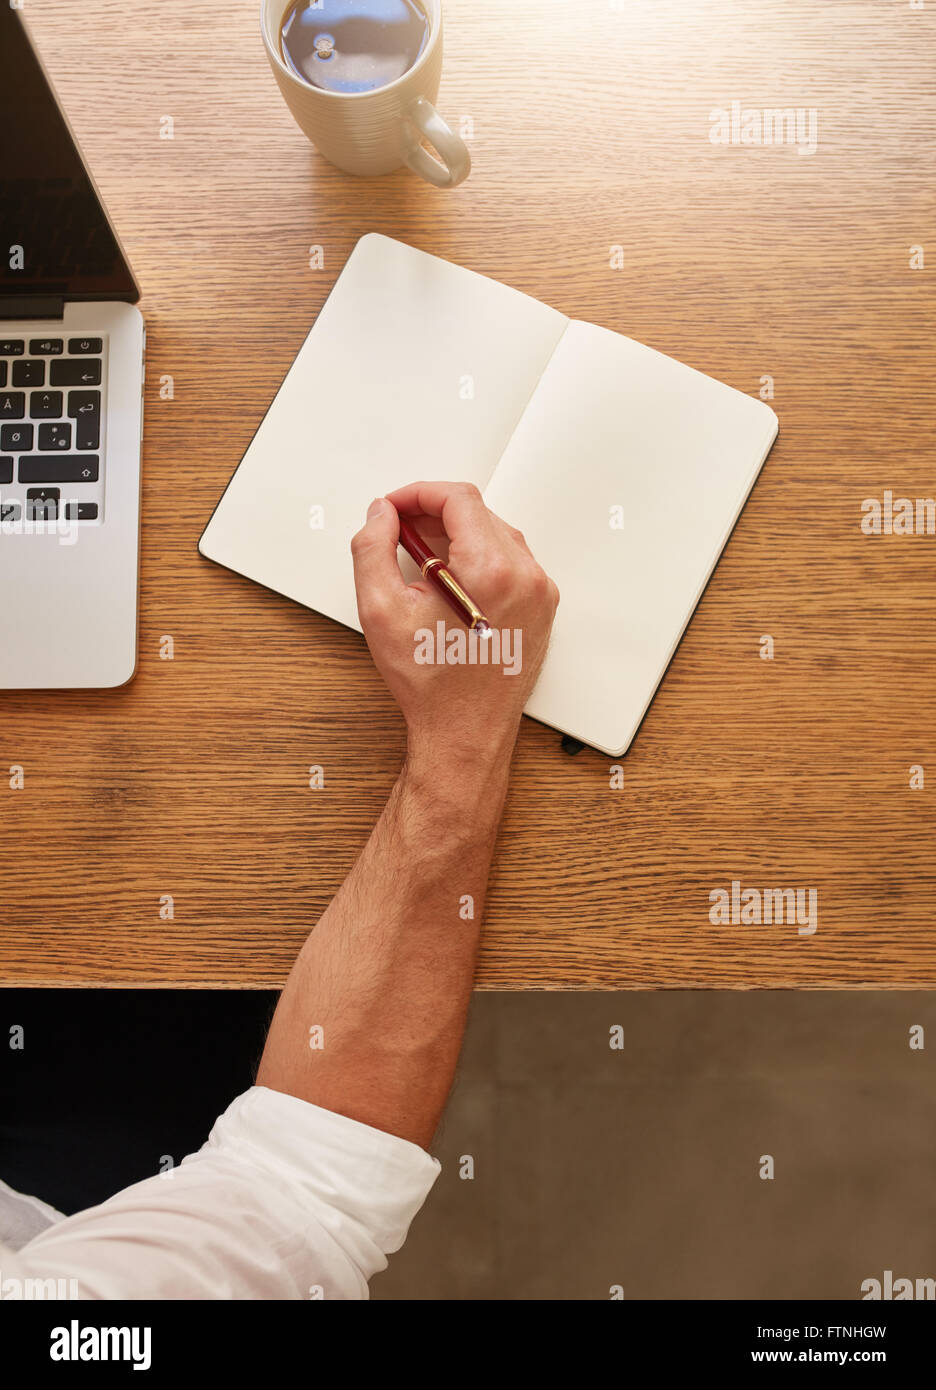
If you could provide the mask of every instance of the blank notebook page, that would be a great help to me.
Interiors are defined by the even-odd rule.
[[[484,493],[489,507],[522,530],[535,556],[560,587],[561,599],[547,661],[525,712],[616,756],[628,748],[777,432],[776,416],[768,406],[634,341],[588,323],[570,322]],[[611,528],[612,508],[620,508],[620,529]],[[509,615],[497,614],[497,626],[509,625]]]
[[[199,548],[205,556],[351,627],[359,627],[349,545],[374,497],[416,480],[467,479],[484,488],[566,325],[565,316],[525,294],[376,233],[359,240],[200,540]],[[313,506],[323,509],[324,526],[310,527]]]

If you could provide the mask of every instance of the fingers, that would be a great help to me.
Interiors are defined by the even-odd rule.
[[[480,520],[482,510],[490,526],[483,528],[488,539],[496,535],[515,542],[528,556],[532,556],[523,534],[488,509],[475,485],[467,483],[414,483],[387,495],[398,511],[406,515],[426,541],[436,541],[450,537],[463,543],[472,538],[463,531],[456,537],[448,530],[443,517],[460,526],[466,519],[468,532],[477,531],[472,523],[476,518]]]
[[[387,495],[397,510],[410,517],[419,513],[440,518],[448,537],[462,547],[474,545],[481,549],[487,549],[497,536],[493,515],[486,506],[477,487],[472,483],[422,482],[406,486]]]
[[[522,533],[487,508],[476,485],[464,482],[418,482],[398,489],[387,495],[391,516],[375,516],[354,541],[356,576],[363,567],[369,577],[372,573],[371,600],[377,605],[383,592],[395,598],[403,581],[396,560],[392,559],[393,575],[382,567],[390,562],[390,549],[379,546],[373,554],[368,553],[370,539],[386,536],[388,547],[395,547],[399,537],[398,513],[406,516],[427,544],[445,559],[451,542],[451,561],[458,566],[464,563],[472,583],[482,586],[474,594],[479,599],[506,595],[517,587],[530,590],[532,599],[549,603],[555,612],[559,591],[537,563]],[[358,579],[360,611],[362,581]]]
[[[399,519],[395,508],[384,498],[378,498],[371,503],[365,524],[352,538],[351,549],[359,615],[363,625],[370,616],[390,603],[397,602],[406,589],[397,558],[399,531]]]
[[[422,513],[402,513],[423,540],[433,548],[437,554],[444,556],[448,545],[448,537],[440,518]]]

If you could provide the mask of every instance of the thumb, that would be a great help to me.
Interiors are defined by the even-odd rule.
[[[359,611],[387,597],[401,593],[406,587],[397,559],[397,550],[399,538],[399,518],[395,508],[386,498],[377,498],[370,504],[365,525],[352,537],[351,548]]]

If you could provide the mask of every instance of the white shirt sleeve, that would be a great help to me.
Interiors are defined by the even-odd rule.
[[[387,1266],[386,1256],[402,1247],[410,1223],[439,1174],[441,1164],[413,1143],[266,1087],[252,1088],[233,1102],[215,1124],[205,1145],[174,1169],[131,1186],[103,1203],[58,1222],[15,1252],[0,1245],[0,1278],[17,1282],[59,1280],[81,1299],[366,1299],[370,1277]]]

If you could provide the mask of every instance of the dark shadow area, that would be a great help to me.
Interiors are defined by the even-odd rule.
[[[33,1194],[68,1214],[102,1201],[121,1188],[158,1172],[167,1155],[176,1163],[204,1142],[217,1115],[251,1083],[277,996],[276,991],[56,990],[0,989],[0,1177],[12,1187]],[[10,1047],[11,1028],[23,1026],[23,1050]]]

